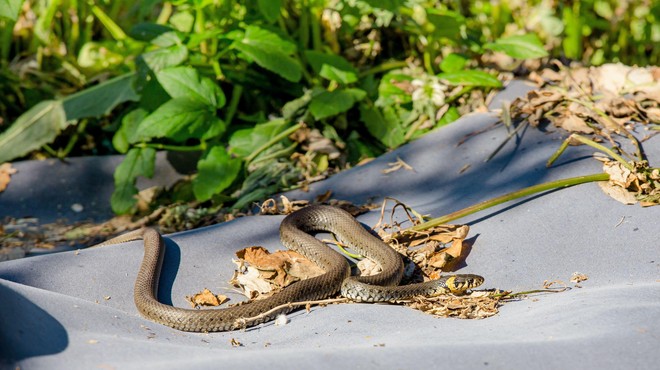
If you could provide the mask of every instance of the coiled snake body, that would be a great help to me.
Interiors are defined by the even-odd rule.
[[[140,239],[144,240],[144,257],[135,282],[134,299],[137,308],[144,317],[156,322],[182,331],[207,332],[232,330],[244,327],[247,319],[262,316],[255,320],[247,321],[248,325],[255,325],[272,319],[282,313],[290,312],[294,308],[285,306],[267,315],[260,315],[268,311],[291,302],[324,299],[340,291],[343,296],[358,302],[392,302],[417,295],[434,295],[451,292],[459,293],[480,285],[484,279],[477,275],[452,275],[428,282],[397,287],[403,273],[403,263],[400,255],[365,229],[347,212],[335,207],[314,205],[304,208],[289,215],[282,221],[280,228],[281,241],[287,247],[305,256],[324,270],[324,274],[294,283],[268,298],[226,308],[210,310],[183,309],[160,303],[156,298],[159,275],[164,253],[163,239],[158,232],[149,228],[134,231],[106,241],[98,246],[114,244]],[[362,277],[350,276],[350,265],[344,257],[308,233],[315,231],[327,231],[335,234],[342,242],[346,243],[359,253],[373,260],[380,265],[382,272],[376,275]]]

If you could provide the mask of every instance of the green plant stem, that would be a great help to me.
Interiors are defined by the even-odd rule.
[[[378,65],[372,68],[370,68],[358,74],[360,78],[362,78],[372,74],[375,74],[388,71],[393,69],[402,68],[408,65],[405,61],[390,61]]]
[[[0,58],[4,61],[9,61],[9,57],[11,48],[13,33],[13,29],[15,24],[16,23],[8,19],[3,19],[5,20],[0,20],[0,25],[3,27],[0,27]]]
[[[608,148],[578,134],[571,134],[562,144],[559,148],[549,159],[546,164],[546,167],[550,167],[558,158],[565,150],[568,146],[571,140],[574,139],[582,143],[592,147],[605,153],[619,162],[623,165],[629,170],[634,171],[634,166]]]
[[[165,150],[185,152],[188,151],[197,151],[204,150],[207,146],[203,143],[193,146],[187,146],[173,145],[157,143],[139,143],[134,145],[135,147],[144,148],[153,148],[159,150]]]
[[[266,143],[257,149],[252,153],[245,159],[246,163],[252,162],[260,153],[281,140],[287,137],[302,127],[302,123],[298,123],[283,131],[272,138]]]
[[[230,125],[237,110],[238,105],[243,91],[243,85],[235,84],[232,92],[231,99],[227,108],[227,112],[225,117],[225,121],[226,127]]]
[[[287,156],[290,156],[298,145],[297,143],[293,143],[293,144],[285,148],[268,154],[258,158],[253,161],[252,164],[253,164],[269,160],[276,158]]]
[[[506,202],[534,194],[550,190],[564,188],[580,184],[599,181],[605,181],[609,180],[609,175],[604,173],[595,174],[553,181],[528,187],[505,195],[488,200],[449,214],[436,218],[415,226],[410,229],[414,231],[422,231],[472,214],[489,208]]]
[[[91,9],[93,13],[99,21],[103,24],[106,29],[115,40],[118,41],[126,40],[128,37],[121,27],[99,7],[95,5]]]

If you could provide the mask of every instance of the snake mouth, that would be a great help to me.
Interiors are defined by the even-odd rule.
[[[461,275],[454,275],[447,278],[446,284],[447,288],[454,294],[464,294],[467,290],[475,288],[481,285],[485,280],[482,276],[470,274],[465,274]]]

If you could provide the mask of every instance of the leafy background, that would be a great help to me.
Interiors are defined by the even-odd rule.
[[[518,2],[386,0],[305,0],[90,2],[0,0],[0,162],[18,159],[123,153],[127,156],[116,170],[112,209],[119,214],[138,212],[136,177],[153,175],[156,150],[181,154],[194,164],[180,170],[191,175],[160,198],[163,203],[205,203],[217,208],[241,208],[274,192],[300,186],[383,153],[457,119],[466,112],[483,108],[489,92],[502,87],[502,81],[540,67],[552,57],[566,64],[579,62],[594,65],[613,61],[645,65],[659,63],[660,5],[644,1]]]

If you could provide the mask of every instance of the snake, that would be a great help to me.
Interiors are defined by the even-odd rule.
[[[295,282],[269,297],[219,309],[187,309],[164,304],[157,300],[158,282],[165,251],[163,238],[155,229],[147,227],[124,234],[97,245],[104,246],[142,239],[144,246],[144,255],[134,284],[134,302],[141,315],[150,320],[182,331],[195,332],[214,332],[241,329],[275,319],[278,315],[288,313],[296,308],[289,303],[325,299],[340,292],[342,296],[356,302],[396,302],[419,295],[431,296],[450,293],[461,294],[482,284],[485,278],[471,274],[454,274],[426,282],[399,286],[404,270],[402,256],[366,229],[348,212],[334,206],[312,205],[293,212],[286,216],[280,224],[280,239],[284,246],[303,255],[324,270],[324,274]],[[348,245],[355,251],[377,263],[382,272],[369,276],[352,276],[350,265],[345,257],[315,237],[310,233],[323,231],[333,233],[339,241]]]

